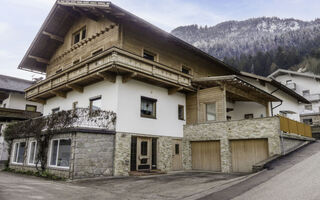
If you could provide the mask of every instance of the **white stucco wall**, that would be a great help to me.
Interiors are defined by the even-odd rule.
[[[266,117],[266,110],[265,106],[255,102],[248,102],[246,101],[244,102],[237,101],[233,103],[231,102],[227,102],[227,108],[232,108],[235,110],[228,112],[227,111],[227,116],[231,116],[231,120],[239,120],[244,119],[245,114],[253,114],[253,117],[256,118]]]
[[[43,106],[42,104],[26,100],[24,94],[12,92],[9,95],[9,97],[7,99],[3,100],[2,107],[5,103],[6,104],[6,108],[10,108],[15,109],[25,110],[27,104],[29,105],[33,105],[37,106],[37,112],[43,112]]]
[[[68,93],[66,98],[56,97],[49,99],[44,107],[44,115],[50,114],[53,108],[60,107],[60,110],[71,110],[73,102],[78,101],[78,107],[89,107],[89,99],[101,95],[102,101],[102,110],[111,110],[117,113],[117,120],[116,131],[122,132],[157,135],[180,137],[183,137],[183,126],[186,122],[182,120],[178,120],[178,105],[183,105],[185,109],[186,96],[181,93],[176,93],[172,95],[168,95],[168,90],[160,87],[134,80],[130,80],[126,83],[122,83],[122,77],[118,76],[115,84],[107,81],[99,82],[85,87],[83,93],[72,91]],[[140,116],[140,112],[141,96],[157,99],[156,112],[156,119],[144,118]]]

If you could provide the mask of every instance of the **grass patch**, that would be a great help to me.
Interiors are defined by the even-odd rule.
[[[10,168],[6,168],[2,171],[9,172],[19,174],[21,174],[26,175],[39,177],[51,180],[60,181],[66,181],[66,178],[58,176],[55,175],[47,171],[41,172],[37,171],[25,170],[19,170]]]

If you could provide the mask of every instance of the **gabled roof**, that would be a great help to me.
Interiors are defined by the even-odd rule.
[[[286,74],[300,76],[306,77],[314,79],[316,79],[320,80],[320,76],[318,75],[312,74],[314,73],[298,72],[289,70],[279,69],[277,70],[268,76],[270,78],[276,78],[278,76]]]
[[[288,87],[284,85],[272,78],[266,77],[261,76],[246,72],[240,71],[241,75],[246,77],[258,80],[263,82],[268,83],[281,90],[285,93],[286,93],[291,96],[295,98],[300,102],[308,104],[310,104],[310,102],[302,96],[289,88]]]
[[[160,36],[165,39],[191,51],[195,54],[207,59],[224,67],[229,71],[239,75],[239,71],[235,68],[187,43],[140,18],[117,6],[107,1],[85,1],[63,0],[57,0],[26,53],[18,67],[20,69],[37,72],[45,73],[48,62],[54,53],[61,44],[69,29],[78,16],[85,15],[91,19],[96,20],[101,17],[110,17],[114,19],[119,23],[125,22],[127,23],[134,24],[138,27],[143,27],[151,31],[156,35]]]
[[[28,88],[29,87],[33,84],[34,84],[34,81],[31,81],[14,77],[2,75],[0,75],[0,91],[7,92],[17,92],[24,93],[24,89]]]

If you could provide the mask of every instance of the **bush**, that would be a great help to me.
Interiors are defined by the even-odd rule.
[[[53,174],[47,171],[38,171],[24,170],[20,170],[9,168],[5,168],[3,171],[14,173],[26,175],[39,177],[51,180],[63,181],[67,180],[63,177],[60,177]]]

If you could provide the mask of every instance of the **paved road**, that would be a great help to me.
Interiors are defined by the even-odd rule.
[[[320,146],[320,142],[315,142],[289,155],[270,164],[269,169],[260,173],[257,175],[250,178],[245,181],[220,191],[213,193],[200,199],[221,200],[230,200],[228,199],[237,200],[320,200]]]
[[[4,172],[0,172],[0,200],[35,200],[39,199],[52,200],[60,199],[75,200],[126,199],[192,199],[196,199],[227,187],[240,181],[247,177],[246,175],[236,175],[213,173],[209,173],[183,172],[164,175],[144,177],[115,177],[70,183],[49,181],[40,178],[9,173]]]

